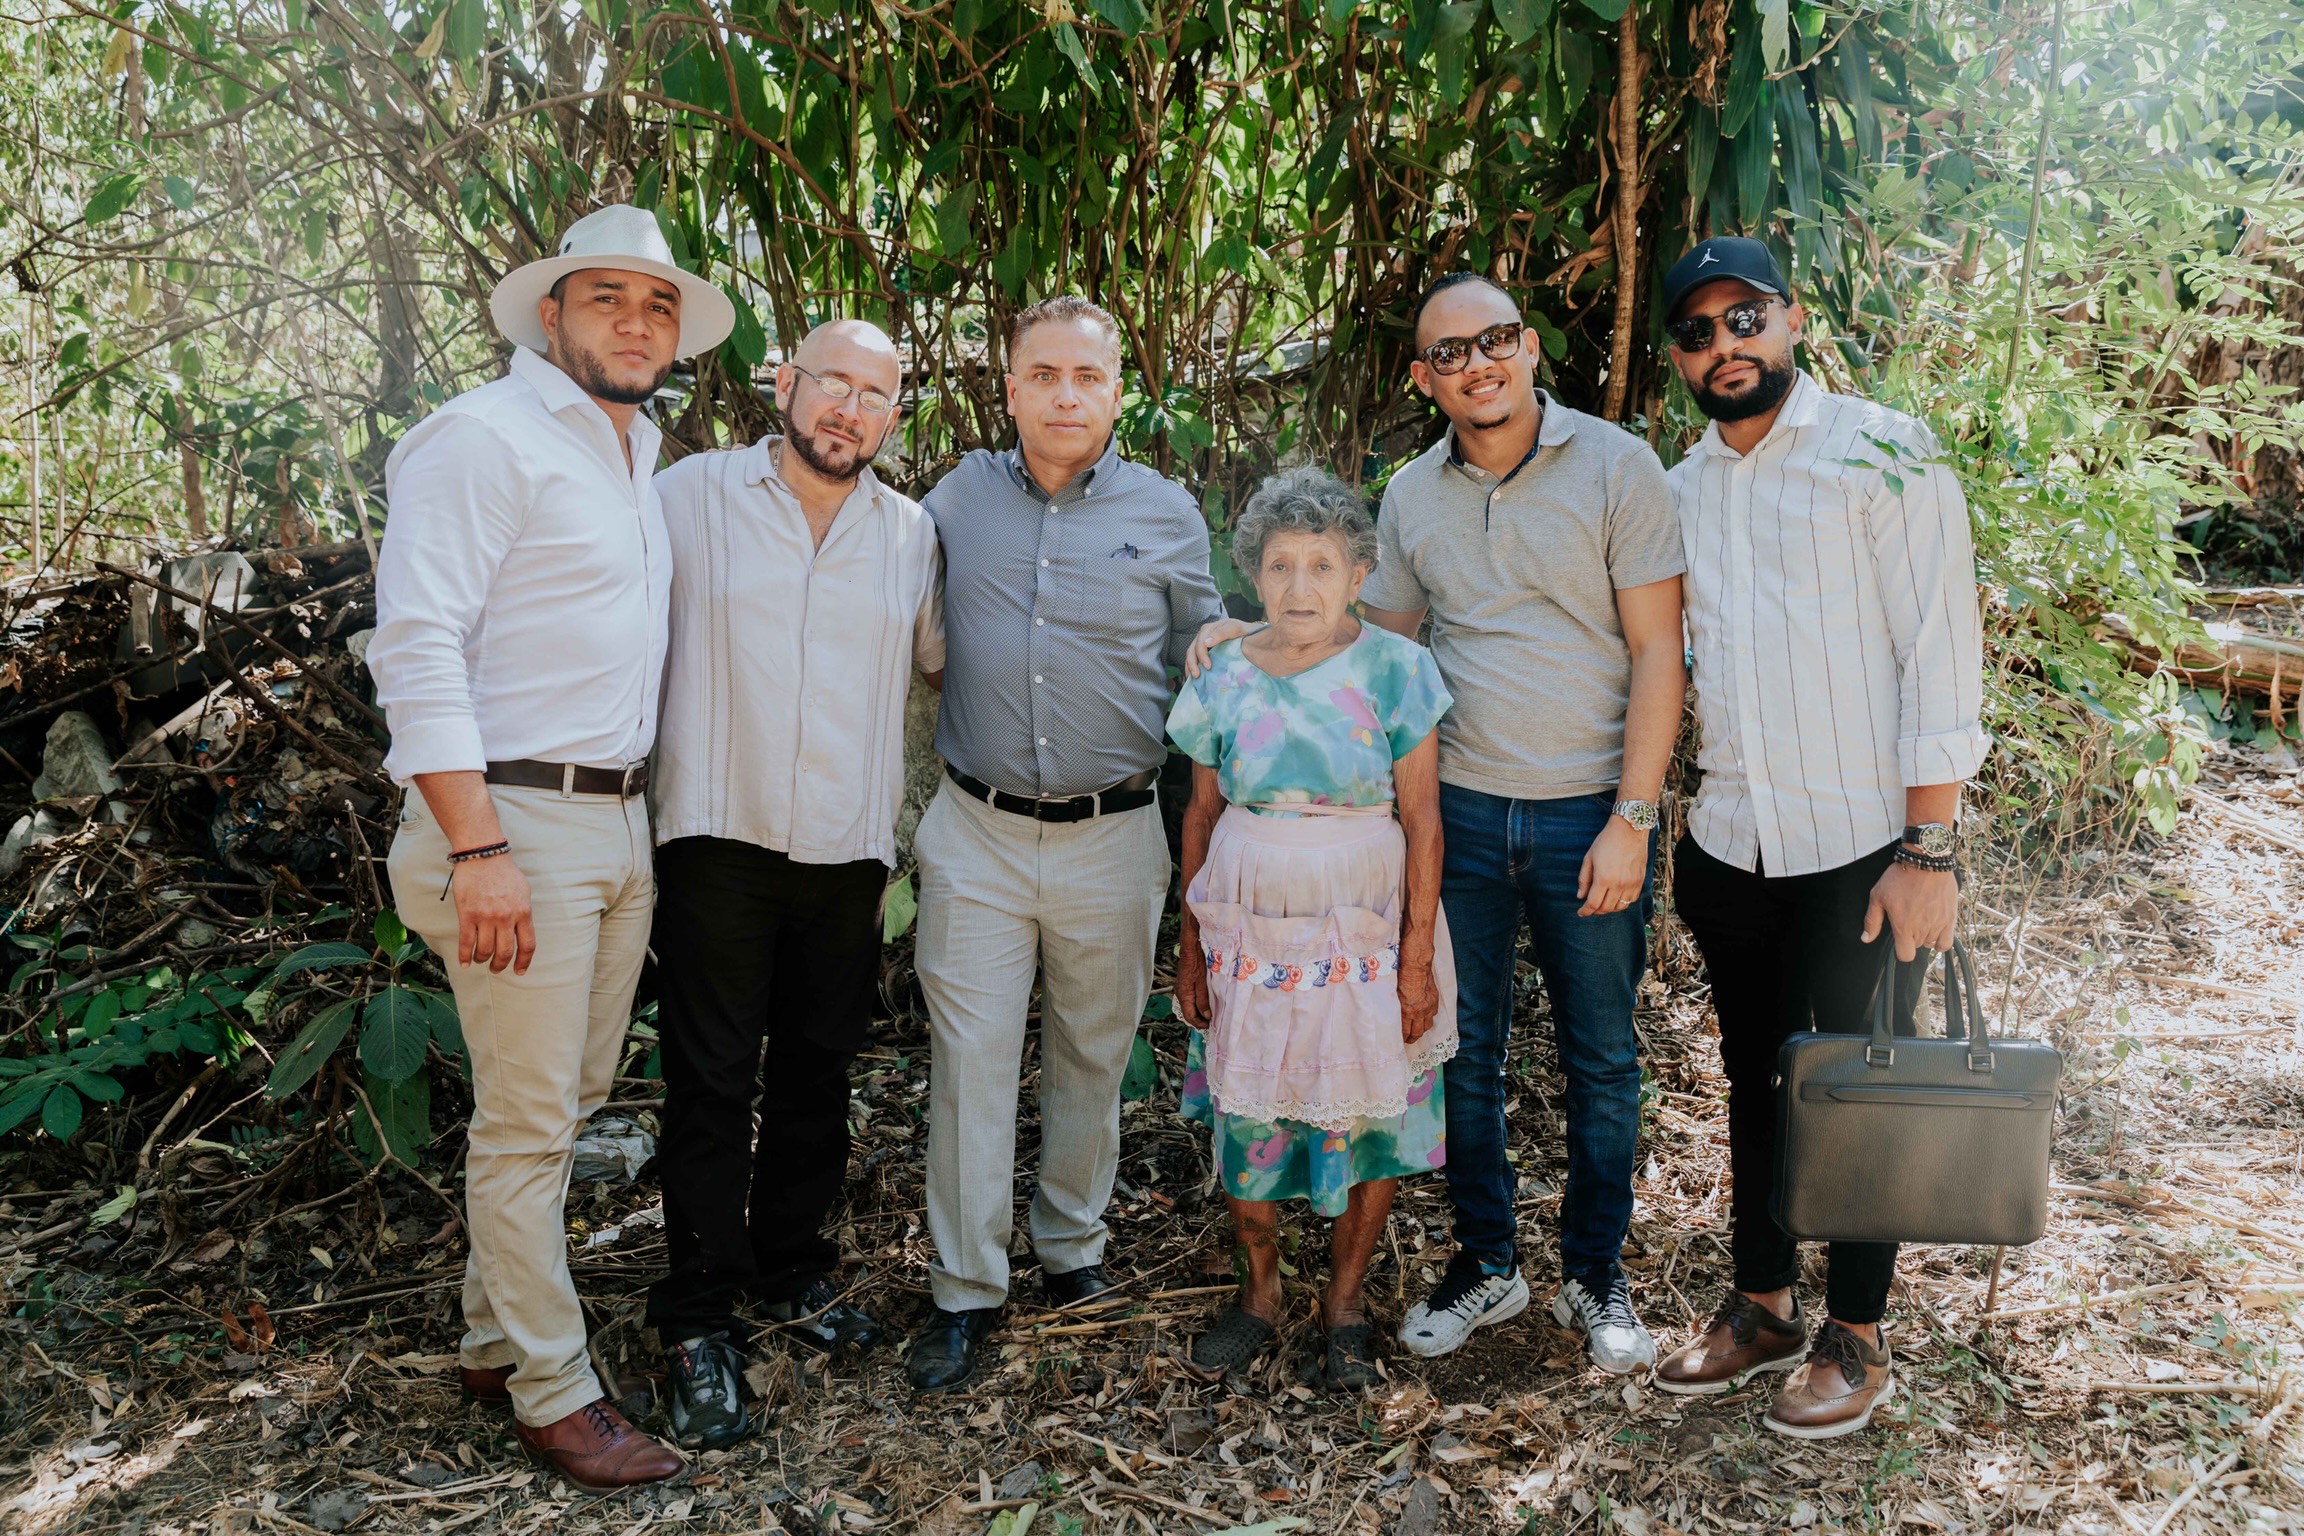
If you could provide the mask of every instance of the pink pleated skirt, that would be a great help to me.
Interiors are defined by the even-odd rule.
[[[1411,1081],[1453,1056],[1457,1047],[1456,982],[1444,912],[1436,916],[1434,975],[1440,1002],[1434,1026],[1414,1043],[1403,1042],[1397,980],[1406,840],[1391,815],[1266,816],[1232,805],[1214,830],[1208,856],[1184,897],[1199,924],[1208,968],[1211,1012],[1205,1051],[1210,1099],[1224,1113],[1264,1121],[1295,1120],[1328,1130],[1405,1114]]]

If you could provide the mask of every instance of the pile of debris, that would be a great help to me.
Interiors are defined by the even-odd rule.
[[[281,899],[366,910],[382,904],[370,856],[382,852],[397,794],[380,769],[386,738],[360,659],[375,625],[371,552],[361,542],[301,548],[203,552],[134,569],[106,564],[82,580],[8,588],[0,640],[0,762],[12,770],[0,784],[0,815],[10,827],[0,847],[0,902],[7,931],[50,933],[114,951],[150,924],[158,908],[198,903],[234,915],[268,911]]]

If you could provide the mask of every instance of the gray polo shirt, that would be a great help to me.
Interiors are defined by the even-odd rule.
[[[1197,630],[1223,611],[1209,568],[1209,531],[1192,495],[1154,471],[1121,459],[1114,441],[1095,465],[1050,499],[1030,476],[1017,450],[970,452],[923,500],[944,546],[947,661],[935,748],[949,764],[995,788],[1020,795],[1069,796],[1091,793],[1163,763],[1169,666],[1179,666]]]
[[[1361,594],[1370,607],[1431,611],[1431,649],[1455,704],[1440,724],[1440,777],[1447,783],[1515,799],[1552,799],[1615,789],[1619,779],[1632,664],[1616,608],[1615,591],[1676,577],[1686,570],[1675,509],[1661,463],[1643,441],[1601,418],[1568,408],[1539,390],[1545,408],[1535,450],[1502,480],[1459,459],[1454,431],[1394,474],[1384,495],[1378,526],[1380,557]]]

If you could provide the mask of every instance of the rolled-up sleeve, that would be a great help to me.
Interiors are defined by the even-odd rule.
[[[1869,537],[1899,674],[1898,765],[1906,787],[1962,782],[1975,774],[1989,751],[1989,738],[1981,723],[1983,675],[1982,632],[1972,530],[1965,496],[1954,473],[1922,430],[1897,438],[1895,455],[1878,471],[1879,480],[1866,511]]]
[[[1171,624],[1165,655],[1166,665],[1181,669],[1198,631],[1224,613],[1223,603],[1210,570],[1211,547],[1207,523],[1187,497],[1178,495],[1180,531],[1165,578]]]
[[[499,569],[522,528],[528,502],[526,478],[517,449],[505,436],[474,416],[451,412],[428,421],[388,476],[388,519],[376,576],[378,625],[366,658],[393,738],[385,768],[401,784],[426,773],[485,770],[486,754],[475,711],[466,648]]]

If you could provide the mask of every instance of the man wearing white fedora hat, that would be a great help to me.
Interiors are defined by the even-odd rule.
[[[409,793],[388,862],[399,913],[443,958],[461,1017],[475,1093],[467,1162],[468,1261],[460,1366],[469,1393],[513,1405],[520,1441],[576,1485],[596,1492],[661,1480],[682,1470],[679,1454],[635,1429],[610,1405],[589,1360],[584,1319],[567,1263],[563,1207],[577,1128],[606,1101],[621,1051],[655,904],[645,790],[667,642],[671,554],[653,480],[660,434],[641,411],[678,359],[710,350],[731,331],[733,306],[713,285],[680,269],[650,212],[617,204],[571,225],[555,255],[510,272],[492,294],[492,317],[515,347],[505,376],[457,397],[411,430],[386,462],[390,519],[377,570],[378,628],[366,657],[394,738],[385,766]]]

